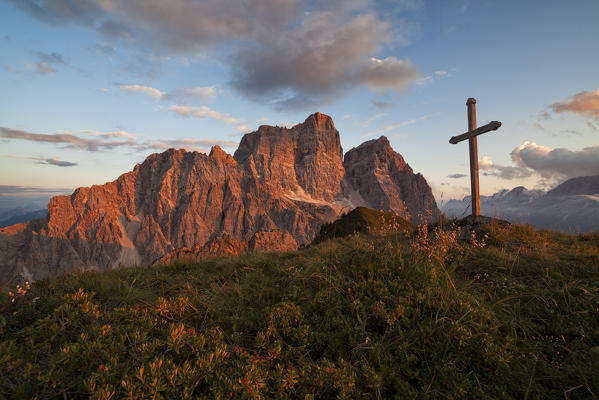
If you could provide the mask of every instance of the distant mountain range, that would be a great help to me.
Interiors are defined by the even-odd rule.
[[[209,155],[172,149],[152,155],[113,182],[76,189],[71,196],[55,196],[48,203],[48,217],[0,229],[0,284],[17,276],[32,281],[48,275],[75,269],[107,269],[125,265],[148,265],[158,258],[182,255],[196,258],[225,251],[235,252],[235,242],[248,249],[293,248],[311,242],[323,223],[333,221],[342,213],[361,206],[392,212],[416,222],[438,219],[441,215],[429,186],[422,174],[415,174],[400,154],[394,151],[385,137],[368,141],[344,154],[340,144],[339,134],[329,116],[317,113],[291,128],[262,125],[256,132],[244,135],[236,152],[231,156],[215,145]]]
[[[44,209],[32,211],[27,211],[23,209],[13,209],[0,213],[0,228],[10,226],[16,224],[27,222],[34,219],[45,218],[48,213],[47,209]]]
[[[481,196],[481,214],[508,220],[512,222],[527,223],[537,228],[548,228],[568,233],[599,232],[599,175],[569,179],[553,189],[546,192],[539,190],[529,190],[524,187],[520,186],[510,190],[502,190],[491,196]],[[452,199],[442,205],[441,210],[448,217],[462,217],[470,214],[471,197],[468,196],[461,200]]]

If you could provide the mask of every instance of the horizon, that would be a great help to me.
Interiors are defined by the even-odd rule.
[[[479,126],[496,119],[503,123],[499,131],[479,137],[480,195],[491,195],[500,190],[523,186],[529,189],[548,189],[572,177],[599,174],[599,92],[596,75],[599,58],[595,39],[599,33],[594,17],[599,14],[599,2],[583,1],[567,6],[560,2],[457,2],[450,5],[417,0],[332,2],[325,5],[294,0],[272,3],[256,0],[238,8],[234,2],[207,1],[201,4],[178,0],[167,6],[152,2],[89,1],[75,5],[65,0],[53,1],[14,0],[1,4],[0,48],[5,55],[0,73],[5,95],[0,108],[0,186],[13,188],[11,193],[60,190],[111,182],[151,154],[171,147],[208,152],[216,144],[232,155],[243,135],[263,124],[285,126],[297,124],[317,110],[333,118],[344,152],[364,142],[384,135],[412,168],[426,177],[438,202],[469,195],[468,146],[448,144],[449,138],[467,131],[466,98],[476,97]]]

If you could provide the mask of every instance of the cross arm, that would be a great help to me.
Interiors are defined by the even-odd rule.
[[[456,144],[464,140],[472,138],[479,135],[493,130],[497,130],[502,124],[498,121],[493,121],[487,124],[476,129],[451,138],[448,142],[452,144]]]

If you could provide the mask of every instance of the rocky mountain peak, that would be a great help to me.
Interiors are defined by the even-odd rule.
[[[289,128],[263,125],[255,132],[244,135],[234,157],[240,167],[261,182],[268,185],[271,189],[286,195],[301,192],[316,200],[332,201],[337,193],[341,192],[341,181],[345,173],[343,166],[342,151],[339,134],[330,117],[316,112],[307,118],[305,122]]]
[[[236,162],[234,158],[229,154],[224,151],[220,146],[216,145],[211,148],[211,150],[209,156],[211,158],[232,165],[236,165]]]
[[[321,130],[333,131],[336,130],[332,119],[330,116],[317,112],[307,117],[303,124],[306,127]]]
[[[374,208],[380,210],[389,210],[403,217],[419,222],[438,218],[440,214],[431,190],[423,176],[419,174],[414,174],[412,169],[405,161],[401,155],[392,149],[388,140],[384,135],[377,139],[370,140],[347,152],[344,158],[344,167],[346,171],[346,178],[350,185],[358,190],[359,194]]]
[[[345,158],[349,163],[354,163],[354,159],[368,160],[367,162],[374,168],[378,167],[382,164],[387,164],[394,161],[396,167],[400,169],[407,168],[411,169],[405,162],[401,155],[393,150],[387,137],[381,136],[380,138],[367,141],[346,153]]]
[[[599,175],[595,175],[593,176],[585,176],[572,178],[562,183],[556,187],[548,191],[547,195],[551,196],[570,195],[584,195],[599,194]]]

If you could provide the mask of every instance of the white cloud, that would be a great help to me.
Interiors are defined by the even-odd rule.
[[[211,109],[205,106],[196,107],[177,105],[173,105],[169,107],[169,109],[179,115],[185,117],[193,117],[202,119],[207,118],[215,119],[223,122],[227,124],[231,124],[236,125],[236,130],[241,133],[250,132],[250,128],[245,124],[243,120],[233,117],[228,114],[224,114]]]
[[[496,164],[487,156],[483,156],[479,161],[478,165],[480,170],[483,171],[483,175],[488,176],[495,176],[499,178],[508,180],[515,179],[520,179],[532,176],[534,173],[525,167],[521,166],[505,166]]]
[[[205,87],[195,86],[197,87],[184,88],[180,89],[175,92],[175,96],[177,93],[181,96],[188,97],[198,97],[212,99],[216,97],[216,91],[214,87]]]
[[[511,159],[519,166],[524,167],[534,171],[544,178],[563,179],[581,176],[595,175],[599,174],[599,146],[592,146],[584,148],[580,150],[570,150],[566,148],[557,148],[553,149],[539,145],[533,142],[526,141],[511,152]]]
[[[158,89],[152,87],[139,85],[120,85],[119,88],[125,91],[130,92],[139,93],[147,95],[156,99],[161,99],[165,97],[166,93],[161,91]]]
[[[159,100],[176,99],[180,101],[184,101],[189,99],[198,97],[206,99],[212,99],[216,97],[216,91],[214,87],[204,87],[198,86],[186,88],[179,88],[169,92],[165,92],[153,87],[140,85],[134,84],[136,85],[120,85],[119,88],[127,92],[140,93],[154,98]]]

